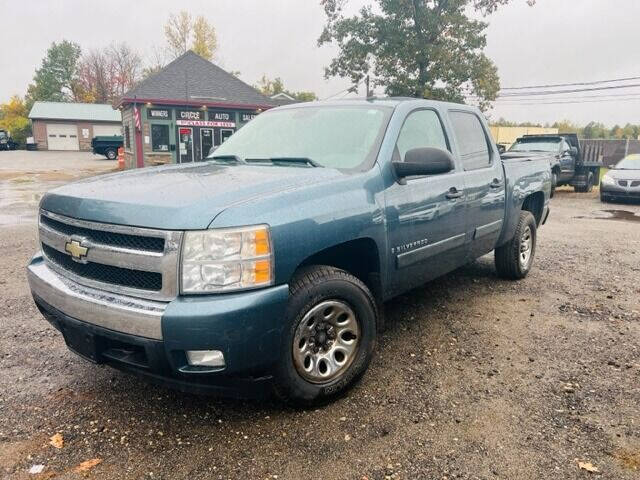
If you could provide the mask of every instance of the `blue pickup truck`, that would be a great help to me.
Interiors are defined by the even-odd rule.
[[[58,188],[44,195],[39,210],[39,250],[28,266],[28,277],[34,300],[45,318],[60,330],[69,348],[90,361],[107,364],[181,390],[243,396],[271,392],[286,401],[307,406],[329,401],[347,390],[368,368],[383,321],[383,302],[494,251],[497,274],[508,279],[523,279],[532,268],[538,229],[547,219],[551,183],[550,160],[539,155],[502,161],[480,111],[464,105],[412,99],[371,99],[355,101],[308,103],[277,108],[263,113],[236,133],[202,163],[150,168],[90,178]]]

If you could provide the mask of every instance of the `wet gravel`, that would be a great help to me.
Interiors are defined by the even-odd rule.
[[[386,304],[387,326],[370,369],[361,382],[345,398],[319,410],[293,410],[273,402],[240,402],[183,394],[150,385],[106,367],[90,365],[67,350],[60,335],[41,318],[29,295],[23,269],[36,247],[35,225],[23,223],[0,227],[0,326],[0,478],[253,479],[500,479],[581,478],[638,479],[640,472],[640,223],[623,219],[602,218],[605,208],[640,213],[639,205],[601,205],[595,194],[576,194],[560,190],[552,201],[552,216],[540,232],[534,271],[522,282],[507,282],[496,278],[491,255]],[[59,432],[63,439],[62,449],[50,445],[50,438]],[[100,459],[82,471],[77,470],[82,461]],[[44,466],[39,474],[28,473],[36,465]]]

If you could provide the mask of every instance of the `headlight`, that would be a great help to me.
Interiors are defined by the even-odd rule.
[[[248,227],[185,232],[182,251],[181,293],[205,293],[229,291],[267,286],[273,284],[273,255],[269,229],[266,225]]]
[[[613,185],[615,184],[615,180],[611,177],[608,175],[606,174],[602,177],[601,182],[602,184],[607,185]]]

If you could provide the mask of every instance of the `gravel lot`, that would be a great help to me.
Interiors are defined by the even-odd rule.
[[[387,328],[369,372],[348,396],[320,410],[295,411],[274,403],[234,402],[183,394],[151,386],[109,368],[88,364],[67,350],[60,335],[41,318],[29,295],[23,267],[36,249],[35,207],[41,192],[59,182],[112,169],[115,163],[83,154],[0,152],[0,287],[0,478],[18,478],[363,479],[541,479],[638,479],[640,473],[640,206],[601,204],[595,193],[578,195],[561,189],[552,201],[550,221],[541,229],[534,269],[526,280],[514,283],[496,279],[491,255],[391,302],[386,306]],[[54,434],[62,435],[62,449],[49,444]],[[28,474],[33,465],[45,466],[39,475]]]

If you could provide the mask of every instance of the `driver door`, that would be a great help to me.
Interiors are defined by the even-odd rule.
[[[385,192],[389,246],[390,250],[388,270],[390,274],[391,294],[397,294],[424,283],[458,267],[465,258],[465,239],[466,215],[463,173],[457,165],[454,170],[441,174],[406,178],[391,185]],[[451,151],[438,113],[430,108],[412,111],[406,118],[397,140],[393,161],[404,161],[405,154],[414,148],[433,147]]]

